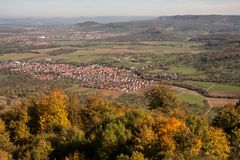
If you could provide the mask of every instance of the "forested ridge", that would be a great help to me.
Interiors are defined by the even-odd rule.
[[[147,92],[143,98],[148,102],[148,106],[141,106],[137,107],[124,103],[122,103],[96,95],[87,96],[80,100],[77,94],[69,93],[68,94],[61,90],[55,89],[50,92],[43,95],[35,96],[27,96],[22,104],[0,112],[0,160],[16,159],[37,160],[57,159],[70,160],[115,160],[144,160],[173,159],[179,160],[190,159],[211,159],[215,160],[228,159],[240,159],[240,102],[233,106],[227,106],[221,110],[215,118],[211,121],[203,117],[188,113],[176,98],[175,94],[163,86],[158,86]]]

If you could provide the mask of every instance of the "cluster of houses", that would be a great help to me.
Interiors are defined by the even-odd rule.
[[[167,73],[163,72],[157,73],[148,73],[142,72],[141,76],[145,79],[150,79],[156,81],[160,81],[164,79],[165,80],[177,80],[181,78],[181,75],[177,73]]]
[[[122,36],[127,34],[125,33],[110,33],[99,31],[96,31],[92,32],[71,32],[69,33],[67,38],[71,40],[100,40],[107,39],[115,37],[117,37]]]
[[[3,42],[6,43],[16,44],[16,45],[21,47],[36,46],[46,46],[55,44],[54,41],[54,39],[58,39],[75,40],[103,40],[107,39],[122,36],[127,34],[125,33],[109,33],[100,31],[90,32],[75,32],[71,31],[69,32],[57,34],[50,33],[48,34],[42,33],[30,34],[32,33],[26,34],[17,34],[13,37],[8,38],[10,37],[4,39]]]
[[[53,42],[48,36],[44,35],[16,35],[15,37],[7,39],[5,42],[8,43],[16,44],[16,45],[21,47],[30,46],[44,46],[48,45],[53,44]]]
[[[153,80],[147,80],[143,79],[132,72],[132,71],[124,69],[120,69],[115,67],[108,67],[95,64],[94,65],[80,66],[73,65],[67,64],[56,64],[48,63],[44,62],[44,63],[33,62],[11,61],[0,62],[0,70],[9,70],[13,72],[22,73],[27,74],[37,79],[42,80],[52,80],[55,78],[66,78],[79,80],[81,85],[85,87],[94,88],[113,90],[124,92],[128,92],[135,91],[151,86],[155,83]]]

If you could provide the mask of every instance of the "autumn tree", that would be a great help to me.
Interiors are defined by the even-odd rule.
[[[137,151],[135,151],[132,153],[131,160],[145,160],[144,155],[141,153]]]
[[[195,159],[193,158],[199,156],[203,145],[201,138],[193,134],[187,127],[183,127],[174,135],[174,139],[176,143],[176,151],[174,151],[178,153],[177,157],[178,156],[180,155],[185,159]]]
[[[39,123],[40,129],[41,131],[45,131],[54,127],[64,128],[70,125],[70,123],[68,119],[68,115],[66,107],[67,107],[67,97],[64,93],[63,91],[57,90],[53,90],[50,94],[41,98],[40,99],[37,104],[38,109]]]
[[[176,142],[174,138],[175,133],[177,133],[178,132],[180,128],[184,127],[184,123],[179,120],[174,118],[170,118],[160,117],[156,119],[156,128],[157,140],[155,144],[155,148],[156,152],[154,156],[156,157],[154,158],[169,158],[173,157],[175,151],[177,146]]]
[[[236,106],[228,106],[226,107],[220,111],[213,121],[213,125],[217,127],[219,127],[223,129],[229,134],[233,131],[231,130],[237,129],[235,128],[240,128],[240,108]]]
[[[121,154],[117,156],[116,159],[117,160],[131,160],[129,156],[127,155]]]
[[[12,156],[8,153],[4,151],[0,150],[0,159],[3,160],[12,160]]]
[[[127,113],[126,114],[122,119],[122,121],[129,130],[131,130],[133,137],[132,135],[131,141],[131,145],[128,146],[129,150],[129,151],[133,152],[134,151],[139,151],[146,154],[150,154],[151,144],[154,142],[155,138],[155,134],[153,128],[152,128],[155,122],[153,117],[147,110],[143,109],[136,109],[131,112]]]
[[[69,97],[68,102],[67,108],[68,114],[68,118],[72,125],[75,126],[79,126],[77,127],[82,128],[83,126],[80,114],[80,103],[78,98],[76,94],[71,94],[67,97]]]
[[[85,159],[84,155],[83,155],[78,152],[75,152],[71,154],[64,159],[67,160],[85,160]]]
[[[2,156],[6,155],[4,156],[8,155],[8,153],[12,152],[14,146],[13,145],[10,141],[9,133],[6,130],[4,122],[0,119],[0,151],[2,154]]]
[[[239,159],[240,157],[240,128],[237,128],[231,131],[233,132],[230,134],[230,139],[232,150],[232,154],[233,152],[232,158]]]
[[[29,139],[30,135],[28,124],[29,120],[29,118],[27,110],[27,104],[23,104],[20,106],[16,106],[14,107],[2,116],[2,117],[6,123],[6,127],[10,134],[10,137],[13,142],[18,144],[27,143]]]
[[[83,126],[83,128],[85,131],[88,138],[93,139],[96,137],[96,132],[98,128],[103,124],[101,123],[107,123],[113,120],[115,116],[115,114],[113,110],[117,107],[110,102],[101,97],[98,97],[98,95],[91,95],[86,98],[86,103],[84,108],[80,110],[80,115]]]
[[[48,160],[49,158],[49,156],[53,150],[52,144],[51,143],[48,139],[48,136],[44,135],[36,135],[38,136],[34,137],[33,142],[31,144],[31,148],[33,148],[29,151],[28,155],[29,159],[40,160]]]
[[[100,159],[115,159],[117,155],[118,155],[123,152],[126,151],[124,146],[126,146],[126,142],[132,137],[131,131],[127,129],[126,128],[123,123],[119,122],[114,122],[108,124],[103,131],[99,142],[100,144],[98,152]]]
[[[162,86],[158,85],[160,86],[154,88],[146,93],[146,98],[148,99],[149,103],[149,107],[153,109],[159,108],[163,110],[168,112],[172,110],[178,106],[179,105],[176,97],[173,92],[171,92],[166,86]]]
[[[76,155],[74,156],[75,153],[81,157],[85,157],[84,156],[81,152],[82,151],[85,149],[85,145],[86,141],[84,132],[76,127],[74,126],[61,131],[56,138],[54,143],[53,144],[54,150],[52,153],[51,158],[54,159],[60,159],[63,157],[67,157],[72,158],[76,156]]]
[[[206,156],[216,159],[227,159],[230,155],[231,150],[229,141],[228,140],[226,135],[223,131],[223,130],[215,128],[210,128],[210,134],[208,139],[205,143],[203,147],[204,151]]]
[[[186,120],[186,125],[190,128],[191,132],[192,132],[196,135],[202,138],[204,138],[208,135],[205,134],[208,134],[209,125],[207,121],[202,117],[195,115],[190,115]]]
[[[232,147],[233,156],[237,158],[239,158],[240,156],[240,108],[238,102],[236,106],[229,106],[222,109],[218,114],[213,121],[213,124],[214,126],[222,128],[228,135],[228,137]]]

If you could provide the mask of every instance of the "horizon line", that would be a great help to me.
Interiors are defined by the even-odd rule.
[[[126,14],[126,16],[118,15],[110,16],[112,15],[104,15],[88,16],[42,16],[44,17],[38,16],[23,16],[19,17],[15,16],[0,16],[1,20],[2,18],[9,19],[39,19],[56,18],[91,18],[95,17],[93,18],[102,17],[114,17],[112,18],[117,17],[165,17],[170,16],[168,17],[173,16],[240,16],[240,14],[171,14],[167,15],[131,15],[127,16]]]

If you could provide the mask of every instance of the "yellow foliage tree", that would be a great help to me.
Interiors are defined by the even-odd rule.
[[[221,129],[211,128],[210,131],[210,135],[209,140],[205,145],[204,150],[205,148],[205,153],[206,155],[215,159],[228,159],[229,155],[230,157],[231,148],[230,148],[228,140],[225,133]]]
[[[196,143],[192,148],[191,151],[196,154],[200,154],[199,153],[203,145],[202,141],[199,139],[198,140],[197,138]]]
[[[78,152],[74,152],[74,153],[70,155],[67,157],[65,157],[65,160],[84,160],[85,159],[83,155],[82,155]]]
[[[178,154],[174,154],[174,157],[177,157],[181,155],[184,159],[192,159],[196,156],[198,156],[200,155],[203,144],[200,138],[192,133],[189,128],[185,127],[181,127],[174,135],[174,139],[176,143],[176,151],[173,152]]]
[[[6,152],[1,150],[0,151],[0,160],[11,160],[12,158],[12,156]]]
[[[143,127],[140,133],[137,135],[141,141],[141,143],[145,146],[151,143],[155,140],[155,134],[152,129],[146,126],[143,126]]]
[[[67,97],[64,93],[63,91],[57,90],[53,90],[49,95],[45,96],[39,100],[38,104],[37,104],[39,116],[39,122],[40,130],[42,131],[50,128],[47,127],[59,127],[63,128],[70,125],[70,123],[68,119],[68,114],[66,109],[67,103]]]
[[[0,133],[4,133],[5,131],[5,126],[4,122],[0,119]]]
[[[2,149],[2,151],[11,152],[11,151],[13,147],[10,141],[9,133],[7,132],[5,128],[5,125],[4,120],[3,122],[0,118],[0,153]]]
[[[145,160],[144,155],[142,153],[138,152],[133,152],[132,156],[131,156],[130,160]]]
[[[45,136],[40,136],[42,137],[36,137],[36,139],[34,139],[32,144],[33,146],[33,148],[29,154],[30,159],[39,160],[47,160],[49,159],[49,155],[53,150],[53,148],[51,144],[48,140],[43,137]]]
[[[125,116],[121,118],[124,123],[125,121],[125,126],[127,126],[130,130],[131,128],[132,134],[131,145],[128,150],[132,152],[135,151],[141,152],[141,153],[145,154],[147,153],[148,155],[150,148],[151,150],[151,145],[154,141],[156,136],[152,127],[154,123],[154,119],[152,115],[145,109],[136,109],[130,112],[127,112]]]

